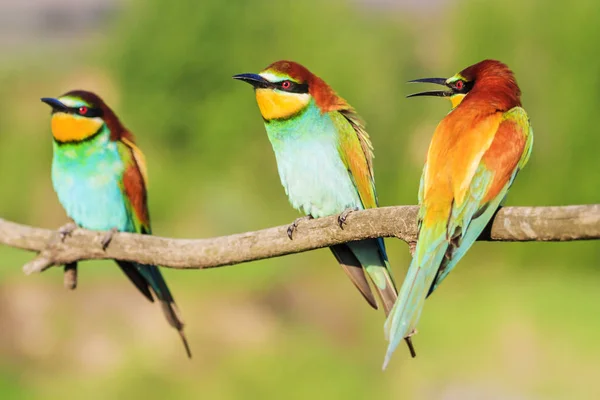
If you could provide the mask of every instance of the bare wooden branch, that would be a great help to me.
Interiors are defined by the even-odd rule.
[[[57,231],[23,225],[0,219],[0,244],[26,250],[39,252],[39,256],[24,266],[25,273],[42,271],[53,265],[65,265],[88,259],[118,259],[181,269],[196,269],[216,267],[281,256],[315,249],[355,240],[379,237],[395,237],[408,243],[415,242],[417,231],[416,220],[418,207],[414,206],[393,206],[354,212],[350,214],[342,230],[337,223],[337,216],[299,222],[292,241],[288,238],[286,225],[257,231],[206,239],[173,239],[154,236],[123,233],[116,233],[105,252],[100,242],[106,233],[77,229],[63,241]],[[500,210],[480,240],[503,241],[564,241],[600,239],[600,204],[557,207],[508,207]],[[67,280],[77,275],[70,275],[65,278],[66,285],[74,287],[76,280],[68,284]],[[70,266],[65,273],[76,274]]]

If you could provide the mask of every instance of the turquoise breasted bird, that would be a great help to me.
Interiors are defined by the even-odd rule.
[[[276,158],[280,179],[292,206],[309,217],[316,218],[340,214],[338,221],[341,226],[350,210],[373,208],[378,206],[373,173],[373,149],[363,122],[352,107],[340,97],[322,80],[300,64],[290,61],[277,61],[258,74],[242,74],[232,77],[250,84],[254,87],[257,102]],[[331,250],[351,280],[372,307],[377,308],[377,303],[367,280],[368,276],[381,301],[387,316],[398,294],[391,274],[383,240],[379,238],[332,246]],[[293,231],[301,217],[291,225],[288,234],[292,239]]]
[[[150,220],[147,202],[147,176],[144,156],[135,143],[134,136],[125,128],[116,115],[96,94],[76,89],[58,98],[41,98],[43,102],[52,107],[51,128],[53,139],[52,182],[60,202],[69,216],[77,225],[87,229],[113,232],[115,231],[151,234]],[[151,301],[157,298],[169,324],[179,332],[187,353],[191,357],[190,349],[183,331],[184,324],[172,295],[157,266],[139,264],[134,262],[116,261],[125,274],[145,297]],[[103,244],[107,245],[110,238],[109,234]]]
[[[413,259],[395,305],[385,324],[385,330],[389,345],[384,363],[384,368],[401,340],[414,334],[426,297],[434,291],[477,239],[504,200],[517,174],[527,163],[532,149],[533,135],[528,116],[521,104],[521,93],[512,71],[503,63],[493,60],[485,60],[467,68],[450,78],[429,78],[412,81],[444,85],[449,90],[420,92],[409,96],[437,96],[449,98],[453,108],[436,128],[428,152],[419,188],[418,240]]]

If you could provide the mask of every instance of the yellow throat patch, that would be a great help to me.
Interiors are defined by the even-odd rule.
[[[452,109],[456,108],[462,101],[464,99],[465,95],[466,94],[455,94],[451,96],[450,99],[452,105]]]
[[[305,107],[310,102],[310,95],[307,93],[287,93],[279,92],[269,89],[256,89],[256,97],[259,108],[263,118],[267,120],[287,118],[297,113]]]
[[[52,114],[51,123],[51,130],[54,138],[60,142],[75,142],[84,140],[98,132],[103,124],[102,120],[98,118],[92,118],[78,117],[71,114],[60,112]]]

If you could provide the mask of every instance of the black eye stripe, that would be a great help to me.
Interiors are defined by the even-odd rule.
[[[82,115],[79,111],[81,107],[70,107],[69,110],[70,113],[84,116],[89,118],[102,117],[103,113],[101,109],[99,108],[94,108],[85,106],[81,106],[87,108],[87,112],[86,113]]]
[[[275,83],[273,84],[274,88],[284,91],[292,93],[308,93],[308,84],[306,83],[301,84],[291,81],[287,80],[289,81],[284,81]],[[284,82],[288,82],[289,83],[289,87],[285,88],[283,86]]]
[[[459,81],[453,82],[453,83],[449,85],[453,92],[457,94],[465,94],[469,92],[472,88],[475,82],[471,81],[467,81],[461,80]],[[463,86],[460,90],[457,87],[457,82],[462,82]]]

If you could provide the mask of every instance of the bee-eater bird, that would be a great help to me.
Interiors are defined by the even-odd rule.
[[[504,200],[517,174],[529,160],[533,141],[533,134],[527,114],[521,106],[521,93],[512,71],[503,63],[493,60],[485,60],[467,68],[450,78],[429,78],[410,81],[433,83],[446,86],[449,90],[420,92],[409,96],[437,96],[450,98],[453,108],[436,128],[428,152],[419,187],[418,240],[413,259],[395,305],[385,324],[385,329],[389,344],[384,363],[385,368],[393,352],[401,340],[414,334],[425,300],[439,285],[477,239]]]
[[[76,90],[57,98],[41,98],[43,102],[52,107],[51,126],[53,142],[52,181],[60,202],[69,216],[78,226],[93,230],[110,231],[103,241],[104,248],[108,243],[114,231],[151,234],[146,188],[147,178],[144,155],[136,145],[132,133],[125,128],[116,115],[99,96],[91,92]],[[116,261],[124,273],[147,299],[154,302],[154,296],[158,299],[169,324],[179,332],[187,353],[191,357],[190,349],[183,331],[184,324],[172,295],[157,266],[121,261]],[[75,226],[62,232],[67,235]]]
[[[232,77],[250,84],[254,87],[257,102],[276,158],[280,179],[292,206],[308,216],[295,220],[288,230],[290,240],[299,220],[305,218],[316,218],[339,214],[338,221],[341,227],[350,211],[378,207],[373,171],[373,149],[362,120],[351,106],[334,92],[325,82],[300,64],[290,61],[277,61],[258,74],[242,74]],[[332,246],[331,250],[351,280],[372,307],[377,308],[377,303],[365,275],[365,271],[380,299],[387,316],[396,299],[397,291],[392,278],[383,240],[379,238],[359,241]]]

